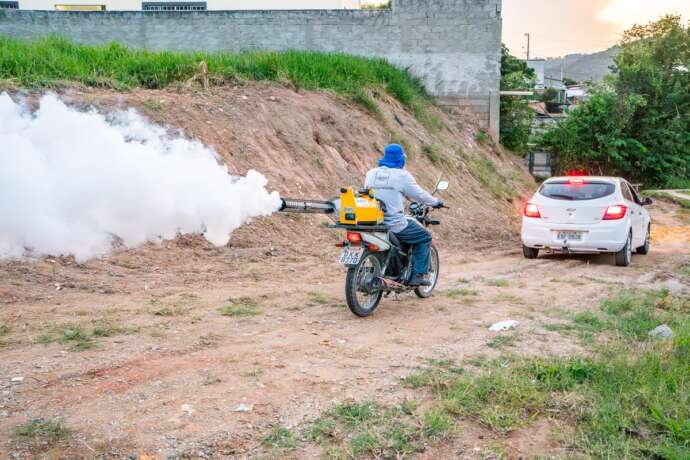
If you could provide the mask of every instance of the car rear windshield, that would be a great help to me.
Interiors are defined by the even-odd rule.
[[[615,192],[615,185],[611,183],[599,182],[590,182],[572,183],[564,181],[565,182],[552,182],[543,184],[539,191],[540,194],[551,199],[573,201],[592,200],[602,198],[611,195]]]

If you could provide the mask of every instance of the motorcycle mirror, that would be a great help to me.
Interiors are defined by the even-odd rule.
[[[437,185],[436,188],[436,189],[440,191],[444,191],[448,189],[449,187],[449,182],[446,180],[440,180]]]

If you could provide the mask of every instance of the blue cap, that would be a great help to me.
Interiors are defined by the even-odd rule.
[[[389,144],[385,149],[384,156],[379,162],[379,166],[385,166],[385,167],[402,169],[405,165],[406,159],[406,155],[403,147],[397,144]]]

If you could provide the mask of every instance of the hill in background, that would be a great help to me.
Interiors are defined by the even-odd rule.
[[[590,80],[598,82],[603,80],[604,76],[611,72],[610,67],[614,65],[613,59],[620,51],[620,47],[614,46],[604,51],[591,54],[571,54],[564,57],[547,59],[545,67],[546,76],[560,78],[561,74],[561,65],[564,64],[565,76],[574,80],[579,81]]]

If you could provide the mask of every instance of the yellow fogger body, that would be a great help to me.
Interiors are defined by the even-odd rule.
[[[380,203],[374,196],[374,192],[372,189],[356,192],[352,187],[341,189],[340,220],[340,225],[361,225],[368,226],[383,225],[384,221],[384,213]]]

